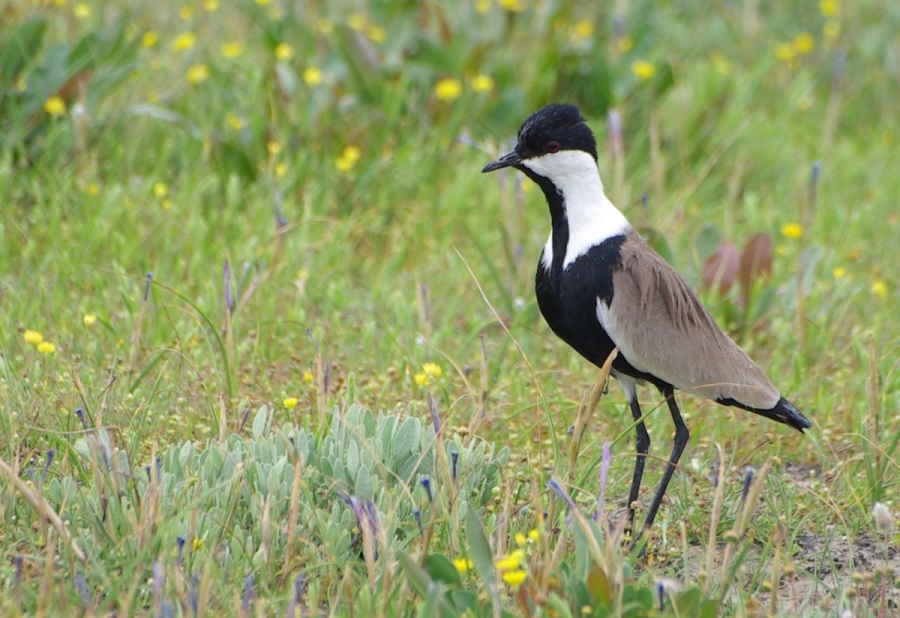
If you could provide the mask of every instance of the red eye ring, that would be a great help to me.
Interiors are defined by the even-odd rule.
[[[551,154],[560,151],[560,143],[557,141],[550,141],[546,143],[545,148],[546,152]]]

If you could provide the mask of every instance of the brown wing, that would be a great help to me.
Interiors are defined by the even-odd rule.
[[[610,307],[598,300],[597,315],[613,341],[627,360],[636,368],[656,376],[678,388],[712,399],[732,399],[750,408],[771,409],[781,399],[778,391],[757,365],[720,329],[684,280],[636,234],[632,232],[622,246],[622,268],[613,274],[614,295]]]

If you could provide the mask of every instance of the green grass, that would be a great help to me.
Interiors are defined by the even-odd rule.
[[[900,238],[896,39],[900,9],[877,2],[807,4],[777,9],[753,1],[694,8],[630,2],[627,15],[564,3],[422,3],[232,3],[72,3],[42,7],[15,0],[5,9],[0,44],[0,265],[0,509],[0,607],[5,614],[191,615],[192,602],[202,611],[280,615],[290,610],[294,582],[304,582],[297,613],[492,615],[492,610],[541,615],[647,615],[658,610],[657,583],[668,580],[666,614],[888,615],[896,605],[897,536],[872,519],[876,501],[897,511],[900,372],[897,365]],[[600,139],[600,170],[611,198],[699,292],[717,318],[815,425],[804,437],[761,419],[685,396],[680,401],[693,437],[641,558],[615,535],[634,462],[633,426],[617,385],[587,414],[597,370],[552,336],[533,298],[533,269],[550,225],[542,195],[517,175],[480,175],[530,112],[551,100],[579,103]],[[741,246],[757,231],[773,238],[773,269],[745,311],[736,293],[702,290],[702,264],[721,241]],[[670,448],[672,425],[656,392],[640,391],[653,444],[645,483],[651,492]],[[534,529],[538,540],[525,543],[521,590],[492,565]],[[592,521],[605,441],[612,453],[602,517]],[[580,506],[574,516],[547,486],[555,477]],[[607,118],[612,109],[622,118],[622,149],[613,148]],[[435,86],[448,77],[462,85],[458,98],[440,99]],[[56,349],[46,354],[25,340],[25,330],[39,331]],[[354,513],[352,499],[377,511],[377,529]],[[747,465],[759,472],[747,500],[741,496]],[[197,35],[193,48],[177,51],[173,42],[185,31]],[[67,106],[57,117],[44,109],[54,95]],[[567,431],[580,418],[586,430],[579,444]],[[223,271],[227,260],[233,309],[227,307]],[[633,71],[636,60],[652,63],[646,80]],[[242,41],[239,55],[225,58],[222,45]],[[436,438],[428,396],[444,425]],[[350,145],[360,158],[338,169]],[[473,561],[461,574],[450,560]],[[419,480],[430,478],[433,503]]]

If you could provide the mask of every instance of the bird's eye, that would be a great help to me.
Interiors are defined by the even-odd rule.
[[[551,154],[560,151],[560,143],[557,141],[550,141],[546,143],[545,148],[546,152]]]

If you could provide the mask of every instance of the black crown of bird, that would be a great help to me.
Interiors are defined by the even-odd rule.
[[[576,106],[552,103],[535,112],[521,125],[515,149],[483,167],[483,173],[509,167],[522,171],[542,189],[550,210],[551,231],[540,257],[535,280],[536,297],[542,314],[553,332],[593,364],[601,366],[614,349],[619,349],[610,372],[623,387],[636,427],[636,460],[628,502],[628,529],[632,524],[650,441],[637,398],[637,386],[646,382],[656,387],[665,399],[675,426],[674,445],[659,485],[648,510],[643,529],[650,529],[689,435],[673,395],[676,390],[686,391],[726,406],[738,407],[802,431],[812,426],[809,420],[783,397],[761,369],[718,326],[687,283],[643,239],[605,195],[598,167],[595,137]]]

